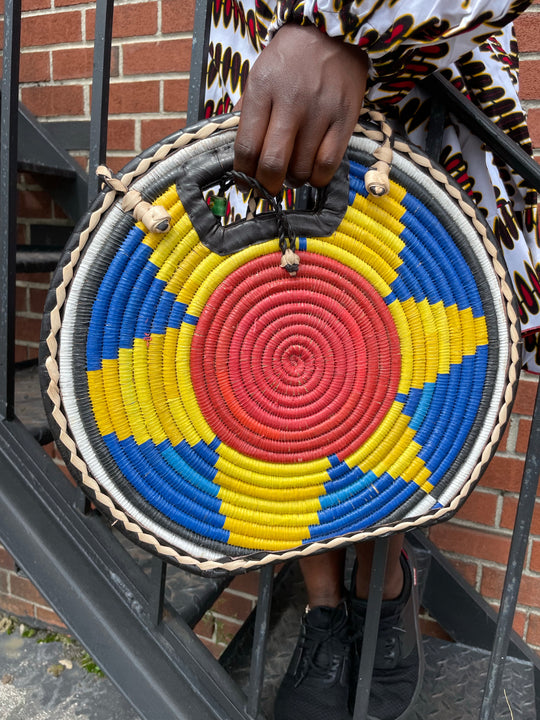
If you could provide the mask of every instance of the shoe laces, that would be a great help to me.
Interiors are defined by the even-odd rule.
[[[388,662],[395,660],[397,650],[399,646],[400,637],[405,633],[405,629],[400,625],[401,613],[399,607],[396,611],[386,616],[381,616],[379,625],[378,644],[379,649],[382,650],[384,660]]]
[[[348,630],[346,616],[335,614],[331,616],[328,628],[320,628],[306,623],[304,627],[304,634],[301,652],[294,674],[295,680],[294,684],[297,688],[309,674],[318,677],[324,677],[331,671],[335,671],[344,660],[354,639]]]

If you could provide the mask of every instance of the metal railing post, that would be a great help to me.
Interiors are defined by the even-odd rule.
[[[92,202],[98,191],[98,180],[96,176],[96,170],[99,165],[105,162],[106,154],[111,55],[114,0],[97,0],[96,5],[95,31],[92,92],[90,136],[88,194],[88,202]]]
[[[195,4],[195,11],[191,60],[187,115],[187,124],[192,125],[203,118],[208,56],[209,23],[212,15],[211,10],[212,2],[208,0],[201,0]]]
[[[387,537],[376,539],[373,555],[370,583],[369,596],[367,601],[365,625],[362,643],[358,681],[356,692],[354,714],[354,720],[363,720],[367,717],[370,695],[371,684],[373,673],[379,625],[381,612],[384,582],[387,561],[389,541]]]
[[[500,691],[504,666],[506,659],[528,542],[540,473],[540,386],[537,392],[527,453],[508,562],[498,618],[496,634],[491,655],[480,716],[480,720],[492,720]]]
[[[247,713],[255,719],[259,714],[260,702],[264,681],[264,666],[269,627],[274,575],[274,566],[264,566],[260,572],[260,581],[253,639],[249,687],[247,705]]]
[[[14,411],[14,389],[13,384],[14,368],[15,316],[15,263],[17,223],[17,156],[18,134],[18,93],[21,15],[21,0],[5,0],[4,16],[3,72],[2,83],[0,145],[0,197],[2,197],[2,218],[0,224],[0,315],[0,419],[12,418]]]

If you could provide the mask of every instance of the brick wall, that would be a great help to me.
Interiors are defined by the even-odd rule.
[[[195,0],[118,0],[115,5],[107,162],[115,171],[147,146],[185,125],[193,18]],[[499,599],[529,431],[536,386],[535,378],[522,378],[513,415],[498,452],[481,483],[459,514],[452,520],[429,530],[431,536],[471,583],[494,605]],[[41,120],[88,120],[90,108],[94,3],[77,0],[23,0],[21,79],[21,99]],[[218,655],[255,603],[257,574],[238,577],[197,629],[205,643]],[[527,107],[534,146],[540,149],[540,0],[517,25],[522,54],[522,95]],[[40,623],[62,625],[30,582],[18,572],[12,558],[0,547],[0,609]],[[25,360],[37,357],[41,309],[49,281],[48,274],[17,276],[17,317],[16,360]],[[540,504],[535,514],[515,626],[531,645],[540,649]],[[28,244],[33,223],[67,226],[69,222],[39,185],[39,178],[23,172],[18,180],[20,188],[18,242]],[[86,167],[87,153],[81,149],[72,154]],[[424,628],[441,633],[428,618],[424,618]],[[60,462],[52,445],[46,449]]]

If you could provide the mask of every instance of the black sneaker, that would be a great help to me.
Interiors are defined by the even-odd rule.
[[[346,605],[343,601],[337,608],[315,607],[304,615],[299,638],[287,672],[277,692],[274,709],[274,720],[352,720],[348,707],[350,687],[351,655],[351,643],[349,631],[349,619]]]
[[[383,601],[371,688],[367,720],[404,720],[417,698],[420,691],[424,668],[422,641],[418,622],[419,602],[416,571],[412,558],[404,550],[401,555],[401,564],[404,575],[404,585],[400,596],[394,600]],[[357,659],[361,648],[367,605],[367,601],[351,597],[351,621],[356,638]],[[351,686],[353,703],[357,682],[353,679]],[[357,677],[359,663],[356,659],[353,675]]]

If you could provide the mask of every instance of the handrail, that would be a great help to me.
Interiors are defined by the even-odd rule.
[[[421,84],[433,97],[444,104],[448,112],[453,115],[466,126],[484,142],[494,154],[515,170],[526,182],[540,192],[540,165],[515,142],[511,139],[469,100],[437,71],[424,79]]]

